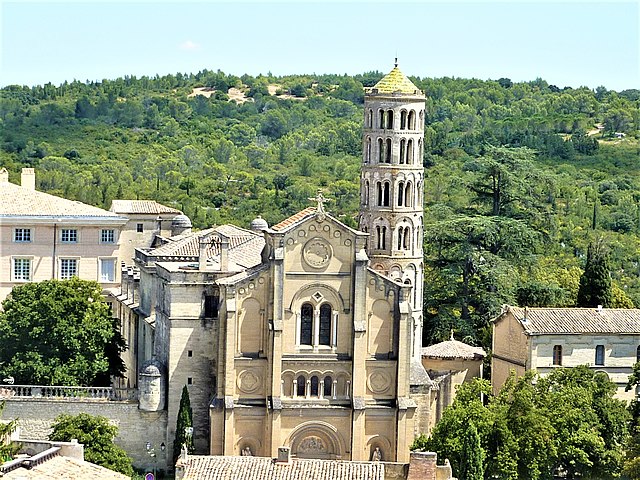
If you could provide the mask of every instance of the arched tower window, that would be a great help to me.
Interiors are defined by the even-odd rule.
[[[327,376],[324,378],[323,395],[326,398],[330,398],[332,395],[332,387],[333,381],[331,376]]]
[[[366,122],[367,128],[372,128],[373,124],[373,110],[371,109],[369,109],[367,113],[367,118]]]
[[[409,130],[415,130],[415,124],[416,114],[414,110],[411,110],[408,115],[408,126]]]
[[[401,130],[405,130],[407,125],[407,112],[406,110],[402,110],[400,116],[400,128]]]
[[[409,164],[413,164],[414,147],[413,140],[409,139],[407,143],[407,156],[406,163]]]
[[[398,229],[397,238],[397,250],[401,250],[402,249],[402,245],[403,237],[404,227],[400,226]]]
[[[386,207],[390,206],[390,183],[388,182],[384,182],[382,200],[382,206]]]
[[[387,230],[386,226],[376,226],[377,242],[377,249],[381,250],[385,250],[386,248],[386,230]]]
[[[382,139],[378,138],[377,142],[378,150],[378,163],[384,163],[384,144]]]
[[[323,304],[320,308],[320,314],[319,337],[319,345],[323,345],[330,346],[331,336],[332,314],[332,309],[331,305],[327,304]]]
[[[364,191],[363,196],[364,194],[363,203],[364,205],[368,205],[369,204],[370,188],[369,182],[367,179],[365,182]]]
[[[421,163],[423,163],[423,144],[421,139],[419,139],[418,142],[418,161]]]
[[[370,163],[371,157],[371,149],[372,147],[371,142],[371,138],[367,136],[366,140],[365,151],[365,161],[366,163]]]
[[[380,129],[384,129],[385,121],[384,116],[384,112],[381,108],[379,111],[378,109],[378,121],[379,127]]]
[[[319,396],[319,381],[318,377],[314,375],[314,376],[311,377],[311,381],[310,384],[311,390],[310,395],[315,397]]]
[[[301,375],[297,378],[296,383],[296,395],[299,397],[304,397],[305,395],[306,385],[306,381],[305,377]]]
[[[304,303],[301,308],[300,338],[300,345],[312,345],[313,319],[314,313],[312,304]]]
[[[399,182],[397,192],[397,206],[403,206],[404,202],[405,194],[405,186],[404,182]]]
[[[406,226],[403,233],[403,237],[402,244],[404,250],[410,250],[411,246],[411,228]]]
[[[377,193],[377,206],[382,206],[383,204],[383,189],[381,181],[376,183]]]
[[[393,129],[394,114],[393,110],[388,110],[386,114],[387,118],[387,129]]]
[[[420,129],[424,129],[424,110],[420,110],[419,117],[419,127]]]
[[[390,138],[388,138],[387,140],[386,138],[385,153],[385,163],[391,163],[392,147],[392,142]]]
[[[404,189],[404,206],[409,207],[413,206],[412,195],[412,186],[411,182],[407,182],[407,183]]]
[[[406,149],[406,140],[401,138],[400,143],[399,161],[400,165],[405,163]]]

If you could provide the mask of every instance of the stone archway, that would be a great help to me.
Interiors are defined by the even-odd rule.
[[[342,459],[345,450],[344,444],[338,431],[334,426],[324,422],[307,422],[297,427],[291,434],[287,442],[291,449],[292,456],[299,458],[322,459]]]

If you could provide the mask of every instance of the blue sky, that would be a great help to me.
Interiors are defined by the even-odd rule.
[[[369,1],[224,2],[220,1],[174,2],[11,1],[1,0],[0,85],[60,83],[66,80],[98,80],[128,75],[149,75],[198,71],[206,68],[239,75],[271,72],[276,75],[298,73],[360,73],[374,70],[389,71],[397,52],[401,68],[406,74],[424,77],[509,78],[515,81],[528,81],[540,77],[560,87],[600,86],[616,90],[640,87],[640,3],[636,1],[454,1],[373,2]]]

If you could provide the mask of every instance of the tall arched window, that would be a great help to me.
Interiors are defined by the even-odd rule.
[[[562,364],[562,346],[560,345],[554,345],[553,350],[553,365],[556,366],[561,366]]]
[[[378,109],[378,117],[379,123],[378,121],[379,127],[380,129],[384,129],[385,123],[384,115],[384,111],[380,109],[379,111]]]
[[[418,153],[417,158],[420,163],[423,163],[423,144],[421,139],[419,139],[418,142]]]
[[[424,110],[420,110],[419,117],[419,129],[424,129]]]
[[[391,163],[392,147],[392,143],[390,138],[386,139],[385,150],[385,163]]]
[[[399,161],[400,165],[405,163],[406,149],[406,140],[401,138],[400,143]]]
[[[411,231],[410,227],[405,227],[403,234],[403,245],[402,245],[404,250],[408,250],[412,247],[410,245],[411,235]]]
[[[412,186],[411,182],[407,182],[407,183],[404,189],[404,206],[408,207],[412,206],[413,202],[412,201]]]
[[[390,183],[388,182],[384,182],[383,191],[382,206],[386,206],[386,207],[390,206]]]
[[[377,195],[377,206],[382,206],[383,204],[383,189],[381,181],[376,183]]]
[[[365,162],[368,163],[370,162],[371,158],[371,146],[372,148],[371,142],[371,138],[369,137],[368,136],[366,140],[365,157]]]
[[[363,203],[364,205],[368,205],[369,204],[370,188],[369,182],[367,179],[365,182],[364,194]]]
[[[605,362],[605,349],[604,345],[598,345],[596,346],[595,357],[595,365],[602,366],[604,366]]]
[[[397,205],[399,206],[403,206],[404,202],[405,194],[405,186],[404,182],[399,182],[397,192]]]
[[[415,123],[416,115],[414,110],[412,110],[409,112],[408,119],[408,126],[409,130],[415,130]]]
[[[368,128],[372,128],[373,122],[373,110],[371,109],[369,109],[367,113],[367,120],[366,124]]]
[[[296,395],[299,397],[303,397],[307,394],[305,393],[306,387],[306,381],[305,377],[301,375],[297,378],[296,383]]]
[[[394,114],[393,110],[388,110],[386,114],[387,116],[387,129],[393,129]]]
[[[384,163],[384,144],[382,139],[378,138],[377,142],[378,150],[378,163]]]
[[[406,163],[409,164],[413,164],[414,156],[413,158],[414,153],[413,150],[414,146],[413,141],[412,139],[409,139],[407,143],[407,156]]]
[[[314,313],[312,304],[304,303],[301,308],[300,336],[300,345],[312,345],[313,319]]]
[[[310,384],[311,390],[310,395],[315,397],[319,396],[319,380],[317,376],[313,376],[312,375]]]
[[[402,245],[403,237],[404,227],[400,226],[398,229],[397,240],[397,250],[401,250],[402,249]]]
[[[330,346],[331,342],[332,311],[332,306],[328,304],[324,304],[320,306],[320,310],[319,341],[319,345]]]
[[[377,245],[377,249],[382,250],[386,249],[386,226],[376,226]]]
[[[400,128],[401,130],[405,130],[407,125],[407,114],[406,110],[402,110],[400,116]]]
[[[332,385],[333,381],[331,376],[326,376],[324,379],[323,396],[326,398],[330,398],[332,395]]]

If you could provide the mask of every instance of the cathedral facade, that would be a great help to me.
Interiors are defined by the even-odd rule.
[[[129,363],[130,377],[140,375],[141,408],[168,409],[167,443],[172,442],[182,387],[189,388],[194,421],[194,438],[198,453],[217,455],[251,455],[276,457],[279,447],[288,446],[297,458],[407,461],[414,436],[430,424],[430,380],[421,363],[423,251],[423,171],[422,160],[425,96],[396,67],[365,95],[359,231],[350,228],[328,213],[322,193],[311,200],[314,205],[271,227],[258,217],[248,229],[226,225],[161,240],[156,247],[135,250],[135,268],[122,278],[134,300],[119,303],[119,314],[134,332],[153,332],[152,342],[147,334]],[[162,379],[161,383],[148,381],[153,374]]]

